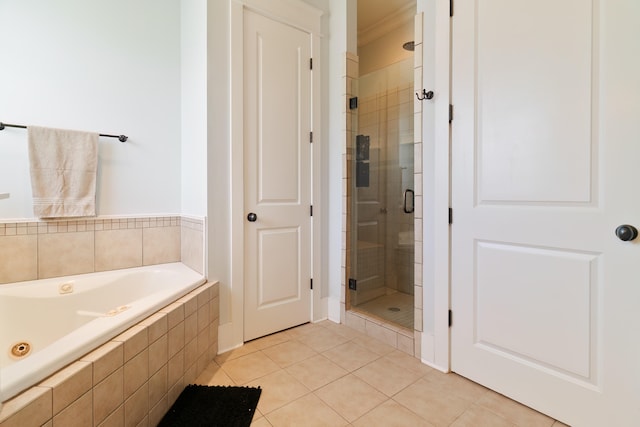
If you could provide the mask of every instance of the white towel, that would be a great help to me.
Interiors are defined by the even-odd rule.
[[[96,133],[28,126],[29,155],[34,214],[40,218],[96,216],[95,201],[98,154],[98,134]]]

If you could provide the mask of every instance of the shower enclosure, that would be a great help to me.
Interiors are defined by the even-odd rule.
[[[413,116],[413,58],[408,58],[362,76],[354,83],[358,101],[352,100],[350,107],[357,111],[352,122],[353,136],[349,149],[350,155],[349,221],[350,259],[348,283],[348,300],[351,309],[410,329],[414,327],[414,143]]]

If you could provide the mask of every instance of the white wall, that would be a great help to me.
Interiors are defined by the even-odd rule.
[[[129,141],[123,144],[112,138],[100,138],[97,206],[99,215],[163,213],[179,213],[181,209],[180,189],[181,185],[181,159],[180,0],[55,0],[1,0],[0,5],[2,50],[0,72],[0,122],[27,124],[129,135]],[[32,218],[31,193],[28,167],[26,130],[8,128],[0,132],[0,193],[11,192],[11,198],[0,200],[0,218]]]
[[[206,217],[207,209],[207,77],[208,70],[207,59],[207,0],[190,0],[181,2],[181,93],[182,97],[181,138],[182,145],[181,180],[181,213]]]

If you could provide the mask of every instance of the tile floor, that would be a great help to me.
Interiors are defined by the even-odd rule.
[[[471,426],[475,427],[530,426],[560,427],[565,425],[540,413],[454,374],[443,374],[422,364],[414,358],[346,326],[326,321],[315,324],[308,324],[247,343],[241,348],[218,355],[197,380],[197,384],[259,386],[263,389],[252,425],[256,427],[273,426],[385,426]]]
[[[352,306],[352,310],[356,310],[382,319],[383,320],[400,325],[413,331],[414,327],[414,296],[399,292],[393,292],[374,299],[355,307]]]

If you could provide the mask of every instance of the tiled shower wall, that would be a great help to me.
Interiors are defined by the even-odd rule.
[[[0,222],[0,284],[142,266],[181,261],[199,273],[204,274],[204,237],[205,219],[180,216],[145,217],[106,218],[67,220]]]

